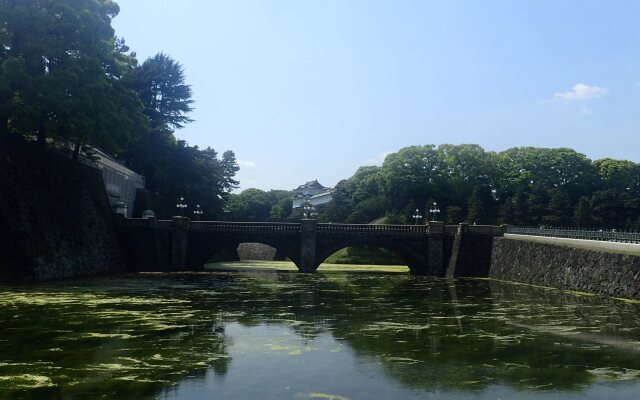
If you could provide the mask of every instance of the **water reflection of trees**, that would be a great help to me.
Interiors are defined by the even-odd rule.
[[[239,320],[247,326],[261,324],[281,324],[287,320],[304,321],[290,328],[309,340],[324,332],[330,332],[335,338],[349,344],[357,356],[376,357],[389,375],[409,387],[430,390],[482,390],[492,384],[504,384],[521,389],[548,389],[577,390],[595,381],[597,375],[589,371],[612,371],[618,369],[640,369],[638,356],[616,346],[616,341],[629,347],[640,338],[637,307],[603,300],[495,282],[474,280],[460,280],[454,283],[439,279],[394,276],[378,277],[370,275],[346,274],[303,276],[296,274],[272,274],[267,276],[239,277],[242,289],[231,303],[219,303],[222,308],[245,313]],[[549,326],[558,328],[549,332]]]
[[[50,330],[39,333],[44,337],[25,350],[10,350],[5,343],[21,343],[18,338],[6,337],[7,342],[0,342],[0,354],[19,363],[36,359],[63,367],[60,374],[68,377],[57,385],[20,393],[22,398],[70,398],[108,392],[116,397],[152,398],[183,380],[203,380],[209,370],[224,377],[231,361],[226,349],[232,344],[224,328],[231,322],[247,327],[266,325],[288,326],[307,343],[328,332],[337,340],[349,346],[357,357],[372,357],[379,360],[386,374],[408,387],[426,390],[483,390],[490,385],[503,384],[523,390],[546,389],[576,390],[593,383],[597,376],[590,371],[640,370],[640,359],[634,347],[640,337],[638,306],[592,297],[579,297],[559,292],[483,280],[460,280],[453,282],[440,279],[393,275],[351,274],[304,275],[294,273],[173,275],[126,279],[104,286],[90,284],[67,292],[56,290],[76,300],[42,314],[37,307],[23,309],[24,326],[12,321],[7,332],[19,332],[38,318],[37,325]],[[106,303],[94,302],[92,312],[86,312],[86,293],[96,293]],[[67,344],[64,354],[49,353],[52,338]],[[113,333],[116,337],[93,337],[82,334],[90,332]],[[5,398],[14,398],[17,392],[6,392]],[[123,368],[108,369],[109,364],[120,364]]]

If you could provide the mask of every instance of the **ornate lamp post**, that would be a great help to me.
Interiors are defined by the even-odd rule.
[[[194,216],[194,219],[197,221],[199,221],[204,212],[201,209],[199,203],[198,205],[197,203],[196,208],[193,212]]]
[[[303,209],[303,218],[306,219],[316,219],[317,215],[316,208],[311,204],[312,203],[308,201],[304,204]]]
[[[423,217],[420,213],[419,209],[416,209],[412,217],[414,221],[414,225],[418,225],[419,222]]]
[[[440,213],[440,209],[438,207],[436,202],[434,201],[431,208],[430,207],[429,213],[431,213],[433,214],[432,221],[435,221],[436,219],[436,214]]]
[[[176,205],[177,211],[178,209],[178,214],[179,216],[183,216],[184,210],[188,207],[185,201],[184,197],[180,197],[178,202]]]

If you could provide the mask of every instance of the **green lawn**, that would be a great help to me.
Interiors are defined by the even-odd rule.
[[[298,269],[293,262],[283,261],[268,261],[247,260],[236,262],[224,262],[205,264],[205,270],[210,271],[297,271]],[[332,264],[330,263],[324,263],[319,266],[318,272],[326,273],[337,272],[381,272],[408,273],[409,269],[405,266],[377,265]]]

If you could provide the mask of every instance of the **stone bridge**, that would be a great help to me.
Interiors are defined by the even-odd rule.
[[[467,251],[458,252],[465,232],[471,232],[475,237],[489,239],[503,234],[503,227],[493,226],[470,226],[465,224],[446,226],[441,222],[430,222],[426,225],[377,225],[318,223],[310,218],[299,223],[193,221],[183,217],[175,217],[171,220],[139,219],[118,218],[118,223],[128,255],[131,269],[151,271],[188,271],[201,270],[212,256],[222,251],[235,252],[240,243],[261,243],[274,247],[281,256],[285,256],[292,260],[301,272],[314,272],[325,259],[335,252],[345,247],[367,244],[386,248],[396,253],[405,263],[413,275],[457,276],[455,269],[457,264],[465,264]],[[465,275],[482,276],[487,274],[470,274],[465,271]]]

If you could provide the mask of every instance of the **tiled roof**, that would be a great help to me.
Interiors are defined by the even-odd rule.
[[[301,190],[307,188],[323,189],[327,189],[329,188],[325,187],[318,182],[317,179],[312,181],[307,182],[303,185],[301,185],[295,190]]]

